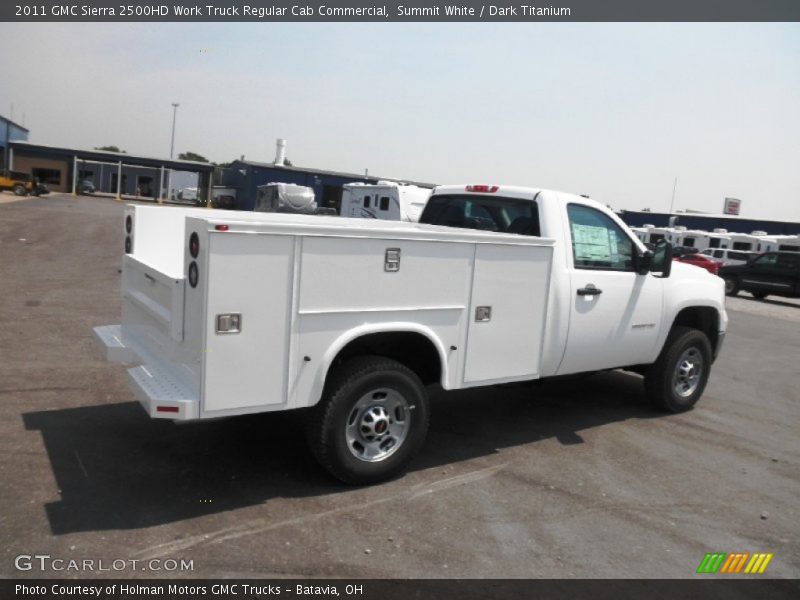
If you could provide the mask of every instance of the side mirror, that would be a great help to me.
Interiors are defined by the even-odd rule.
[[[672,264],[672,245],[664,240],[660,240],[656,245],[649,267],[650,272],[661,275],[661,277],[666,278],[670,276]]]
[[[653,251],[647,250],[640,252],[635,246],[633,256],[635,272],[641,275],[645,275],[650,272],[653,255]]]

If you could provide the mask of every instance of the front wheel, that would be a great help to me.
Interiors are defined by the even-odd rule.
[[[15,185],[13,189],[14,194],[18,196],[25,196],[27,192],[25,186],[21,185]]]
[[[738,294],[739,290],[739,284],[738,280],[734,277],[724,277],[725,290],[725,294],[729,296],[734,296]]]
[[[711,344],[704,333],[693,328],[679,326],[673,328],[658,359],[649,369],[645,377],[645,388],[652,401],[659,407],[667,411],[675,413],[683,412],[691,409],[702,395],[708,380],[712,359]]]
[[[346,483],[358,485],[372,484],[391,478],[402,471],[423,444],[429,424],[429,408],[426,390],[416,374],[398,361],[376,356],[366,356],[350,360],[337,367],[331,374],[320,402],[313,410],[308,421],[307,431],[310,448],[318,462],[333,476]]]

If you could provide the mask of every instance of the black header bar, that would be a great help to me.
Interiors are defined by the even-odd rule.
[[[297,2],[254,0],[169,0],[73,0],[3,0],[0,4],[0,21],[11,22],[795,22],[800,21],[800,0],[552,0],[523,2],[489,3],[472,0],[438,1],[429,2],[376,0],[339,2],[320,0]]]

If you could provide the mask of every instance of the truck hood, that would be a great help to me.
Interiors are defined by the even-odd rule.
[[[707,282],[716,280],[724,287],[721,278],[713,274],[701,267],[679,261],[673,261],[670,278],[674,277],[683,281],[696,281]]]

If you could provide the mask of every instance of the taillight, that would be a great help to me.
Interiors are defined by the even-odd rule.
[[[490,186],[481,184],[482,185],[469,185],[465,188],[467,192],[484,193],[493,193],[498,192],[499,186],[494,185]]]
[[[132,215],[128,214],[125,219],[125,229],[126,235],[124,245],[124,249],[126,254],[132,254],[132,227],[133,229]]]
[[[193,232],[190,237],[189,244],[189,251],[192,258],[197,258],[199,253],[199,237],[197,233]]]

